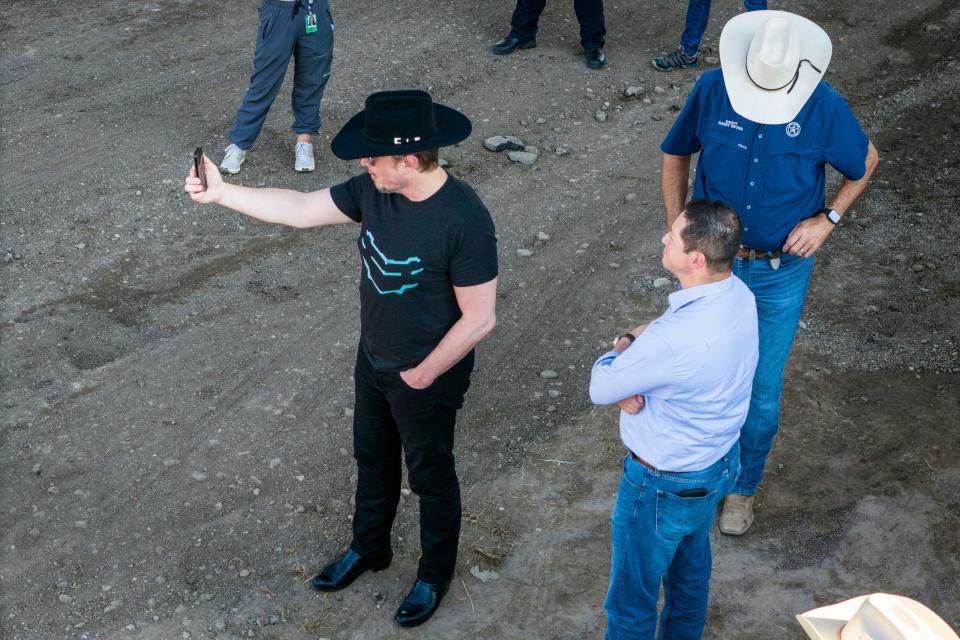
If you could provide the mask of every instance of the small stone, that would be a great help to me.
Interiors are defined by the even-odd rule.
[[[549,391],[548,389],[548,396],[555,399],[559,397],[561,395],[560,394],[559,390],[554,389],[550,389]]]
[[[565,156],[570,154],[571,150],[559,144],[555,149],[554,153],[558,156]]]
[[[279,623],[280,622],[280,618],[279,617],[275,615],[270,615],[267,622],[270,625],[275,625]]]
[[[714,65],[719,64],[719,60],[717,57],[713,56],[705,56],[704,61],[708,64]]]
[[[656,288],[662,288],[670,285],[671,283],[670,279],[664,277],[660,277],[653,281],[653,286]]]
[[[14,256],[11,252],[7,252],[4,257],[4,262],[7,264],[11,264],[14,260]]]
[[[547,121],[546,119],[542,117],[539,117],[536,119],[536,123],[541,125],[546,123]]]
[[[216,621],[213,625],[214,630],[220,632],[225,631],[227,627],[226,623],[223,621]]]
[[[520,150],[524,149],[524,145],[522,141],[514,136],[493,136],[484,140],[484,147],[489,150],[497,152],[505,150]]]
[[[621,264],[617,262],[612,262],[608,264],[611,269],[619,269],[621,266]]]
[[[524,248],[522,248],[517,250],[517,254],[522,257],[528,257],[532,255],[534,251]]]
[[[68,604],[72,602],[73,598],[69,595],[65,594],[60,594],[58,597],[59,602],[64,604]]]
[[[656,93],[661,94],[665,93],[665,89],[663,87],[659,86],[655,86],[654,91]]]
[[[624,91],[624,97],[635,97],[641,94],[642,88],[638,86],[631,85],[627,87]]]
[[[244,569],[239,572],[240,577],[246,577],[250,575],[250,571],[246,569]]]
[[[401,489],[401,494],[405,496],[410,496],[412,493],[411,489],[405,487]]]
[[[544,370],[540,372],[541,378],[546,379],[553,379],[558,377],[557,371],[549,370]]]
[[[800,320],[798,324],[800,329],[807,329],[808,327],[807,323],[801,320]]]
[[[203,481],[207,479],[207,474],[200,471],[194,471],[191,475],[192,478],[197,481]]]
[[[913,272],[919,273],[919,272],[923,271],[924,267],[924,265],[920,263],[915,263],[917,264],[913,264],[911,268]]]
[[[42,464],[38,463],[32,466],[32,473],[35,475],[41,475],[41,465]]]
[[[472,576],[485,583],[492,580],[496,580],[500,577],[495,571],[489,570],[480,570],[479,565],[475,565],[469,570]]]
[[[59,492],[59,488],[54,485],[50,485],[47,490],[48,493],[53,494],[58,494]]]
[[[76,520],[74,524],[75,528],[82,529],[86,529],[87,527],[87,521],[85,520]]]
[[[281,459],[279,458],[274,458],[270,460],[269,465],[268,465],[270,469],[273,469],[281,464]]]
[[[529,125],[529,122],[525,120],[520,120],[519,123],[521,126],[525,127]]]
[[[607,119],[607,112],[601,109],[596,111],[594,115],[595,119],[599,122],[605,122]]]
[[[652,104],[652,100],[649,98],[645,97],[641,100],[644,105],[648,105]]]
[[[638,194],[634,193],[627,193],[625,196],[625,201],[630,202],[636,200]]]
[[[550,240],[551,236],[548,234],[542,231],[538,231],[537,235],[537,239],[544,242]]]
[[[29,529],[28,532],[29,535],[34,538],[39,537],[40,533],[39,529],[34,527]]]
[[[345,407],[344,410],[344,416],[348,418],[353,418],[355,413],[354,409],[350,407]]]
[[[927,33],[935,32],[939,32],[943,30],[943,28],[941,25],[934,23],[928,23],[924,28]]]
[[[450,163],[445,159],[441,158],[439,159],[438,160],[438,164],[441,168],[445,168],[449,166]]]
[[[845,18],[844,23],[847,27],[856,27],[858,23],[857,24],[857,20],[853,17],[849,17]]]
[[[538,158],[538,154],[528,151],[509,151],[508,154],[509,159],[513,162],[531,166],[535,164]]]

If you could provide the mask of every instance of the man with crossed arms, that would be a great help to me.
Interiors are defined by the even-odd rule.
[[[620,433],[627,450],[612,519],[612,555],[610,584],[605,603],[608,640],[635,638],[652,639],[657,628],[657,602],[662,582],[665,596],[658,637],[673,640],[700,638],[705,624],[711,567],[710,531],[718,503],[733,486],[739,471],[739,433],[749,406],[750,390],[758,355],[757,320],[753,294],[731,271],[731,264],[740,242],[740,223],[734,211],[714,201],[692,201],[676,219],[663,239],[662,264],[679,279],[681,288],[669,296],[669,307],[659,318],[617,338],[611,350],[596,361],[591,375],[590,396],[594,403],[620,405]]]

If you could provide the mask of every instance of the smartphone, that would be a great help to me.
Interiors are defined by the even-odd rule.
[[[197,146],[194,153],[194,166],[196,174],[199,179],[204,190],[207,188],[207,182],[203,164],[203,151],[201,146]]]
[[[706,488],[697,488],[695,489],[687,489],[680,491],[677,495],[682,498],[687,498],[704,497],[708,494]]]

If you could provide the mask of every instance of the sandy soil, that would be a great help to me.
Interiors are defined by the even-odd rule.
[[[9,0],[1,13],[0,269],[3,419],[0,428],[0,637],[26,640],[64,638],[576,638],[601,636],[609,550],[609,517],[622,453],[613,410],[592,408],[585,392],[590,363],[613,334],[661,312],[668,288],[656,288],[662,227],[658,146],[699,72],[659,74],[648,61],[678,38],[684,3],[607,3],[609,68],[595,73],[582,65],[572,3],[552,2],[543,18],[539,48],[496,59],[486,49],[506,32],[512,2],[333,2],[337,53],[324,104],[316,174],[293,173],[288,84],[237,181],[307,190],[342,181],[358,169],[333,157],[326,142],[375,89],[418,86],[472,116],[476,134],[443,154],[453,172],[475,185],[497,222],[501,254],[500,326],[478,351],[478,369],[457,431],[465,513],[458,574],[438,617],[416,631],[399,630],[390,620],[415,573],[418,545],[415,496],[404,496],[394,532],[397,559],[387,572],[365,576],[339,595],[315,595],[303,582],[348,542],[354,473],[350,449],[351,366],[358,332],[354,228],[295,232],[252,222],[219,208],[194,206],[180,191],[193,147],[198,142],[218,157],[250,71],[257,3],[172,0],[114,4]],[[921,0],[911,3],[809,0],[799,4],[771,2],[814,18],[830,32],[836,48],[828,80],[847,96],[882,154],[875,181],[822,251],[785,384],[782,426],[758,499],[758,523],[744,539],[717,538],[708,638],[802,638],[795,613],[877,590],[912,595],[960,627],[960,429],[958,405],[960,282],[957,244],[960,10],[952,0]],[[537,165],[527,168],[482,148],[483,138],[513,134],[541,150]],[[720,26],[740,5],[716,2],[702,68],[711,67]],[[471,573],[472,566],[499,576],[484,583]]]

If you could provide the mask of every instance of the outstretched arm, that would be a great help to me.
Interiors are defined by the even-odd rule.
[[[188,193],[193,201],[202,204],[216,203],[262,221],[300,228],[317,227],[354,221],[336,207],[328,188],[318,191],[306,193],[290,190],[266,188],[253,188],[225,183],[214,163],[204,156],[203,165],[207,181],[207,189],[203,189],[192,165],[183,189]]]

